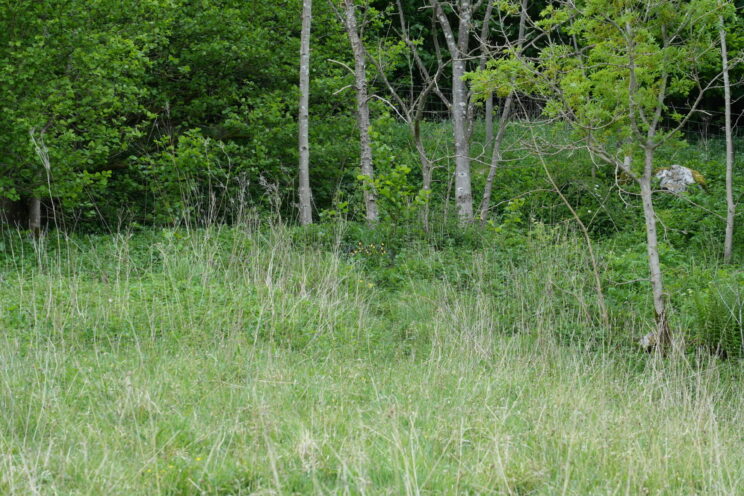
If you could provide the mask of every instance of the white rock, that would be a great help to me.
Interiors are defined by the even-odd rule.
[[[696,183],[693,170],[680,165],[675,164],[658,171],[655,175],[656,178],[660,179],[660,186],[662,188],[675,193],[680,193],[686,191],[688,186]]]

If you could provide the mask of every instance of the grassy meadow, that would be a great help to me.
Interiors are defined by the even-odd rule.
[[[465,254],[416,242],[397,247],[350,238],[343,224],[319,226],[312,232],[247,224],[231,228],[156,230],[110,236],[63,237],[54,233],[34,244],[19,236],[5,238],[0,268],[0,493],[24,495],[478,494],[701,494],[744,494],[744,400],[741,363],[694,352],[665,358],[641,352],[631,343],[649,329],[645,308],[629,304],[614,313],[611,330],[598,321],[592,275],[583,245],[571,233],[533,228],[516,249],[487,240]]]

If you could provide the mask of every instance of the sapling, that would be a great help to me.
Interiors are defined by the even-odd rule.
[[[654,173],[657,166],[656,155],[659,148],[679,139],[680,131],[697,109],[705,93],[717,83],[718,77],[704,79],[703,72],[716,64],[718,0],[670,1],[665,0],[637,1],[590,0],[579,5],[570,0],[547,6],[536,25],[546,32],[549,42],[531,59],[520,53],[494,63],[491,69],[478,77],[476,84],[483,91],[521,91],[545,99],[544,113],[549,117],[568,124],[581,146],[595,158],[614,167],[637,186],[643,212],[647,256],[655,317],[655,330],[645,338],[648,343],[663,349],[673,341],[669,321],[669,304],[664,285],[654,200]],[[689,108],[683,113],[672,109],[668,101],[673,97],[688,99]]]

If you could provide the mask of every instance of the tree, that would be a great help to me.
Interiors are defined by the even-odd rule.
[[[514,90],[509,90],[502,107],[495,139],[493,137],[493,119],[492,112],[493,92],[488,94],[487,101],[486,118],[488,127],[487,138],[487,143],[492,146],[490,166],[478,215],[483,223],[487,220],[496,171],[502,160],[501,149],[507,126],[511,113],[514,97]],[[507,49],[516,51],[517,55],[521,54],[525,41],[525,34],[528,12],[528,0],[522,0],[519,9],[519,23],[516,43],[510,43],[508,35],[504,33]],[[483,64],[480,69],[484,69]]]
[[[141,121],[149,114],[142,104],[147,91],[144,82],[148,65],[147,50],[152,41],[147,32],[141,32],[124,23],[121,19],[140,19],[156,7],[152,2],[143,2],[131,10],[113,2],[86,2],[76,0],[62,3],[21,1],[0,4],[0,93],[2,100],[0,125],[0,196],[15,201],[27,201],[31,230],[38,233],[41,227],[41,198],[71,206],[88,200],[104,188],[110,175],[106,166],[112,158],[124,153],[129,145],[141,135]]]
[[[363,191],[367,223],[377,223],[379,218],[377,203],[377,195],[374,185],[374,171],[371,142],[369,133],[370,121],[369,100],[366,69],[366,53],[362,40],[363,33],[361,32],[357,22],[355,0],[343,0],[343,13],[340,14],[351,45],[354,61],[354,86],[356,97],[356,114],[359,132],[361,174],[364,178]]]
[[[457,19],[457,36],[455,36],[453,28],[441,2],[437,0],[431,0],[431,4],[443,31],[449,53],[452,60],[452,86],[451,109],[453,132],[455,147],[455,198],[459,217],[461,222],[470,222],[473,218],[473,206],[470,161],[468,108],[469,108],[469,92],[464,78],[468,61],[473,12],[480,5],[480,1],[474,6],[470,0],[460,0],[454,2],[453,9]]]
[[[429,202],[432,192],[434,164],[427,151],[422,136],[421,129],[428,98],[432,93],[436,94],[446,106],[450,107],[450,102],[440,89],[438,85],[445,67],[442,63],[436,63],[432,69],[424,62],[420,47],[421,39],[413,39],[401,0],[396,0],[398,25],[398,40],[388,38],[380,43],[375,56],[371,58],[385,87],[393,100],[389,105],[400,118],[408,125],[421,168],[422,178],[421,196],[425,202],[422,218],[424,229],[429,230]],[[405,61],[403,65],[409,74],[416,74],[405,78],[397,78],[394,83],[388,73],[396,66],[398,57]],[[436,19],[432,19],[432,24],[436,23]]]
[[[662,147],[678,139],[680,130],[695,112],[704,95],[715,83],[717,78],[704,82],[700,71],[712,64],[711,54],[715,53],[717,9],[715,2],[708,0],[681,1],[591,0],[578,5],[570,0],[546,9],[539,25],[555,32],[552,43],[542,49],[534,60],[519,55],[499,62],[491,73],[491,86],[506,91],[517,89],[539,95],[547,100],[545,111],[548,116],[569,123],[590,153],[619,170],[624,177],[636,183],[643,211],[646,245],[656,329],[645,341],[665,347],[671,342],[668,301],[665,292],[660,259],[653,185],[656,152]],[[670,110],[667,103],[671,97],[688,98],[690,110],[684,115]],[[570,43],[572,35],[578,40],[578,47]]]
[[[719,28],[720,46],[724,93],[725,134],[726,146],[726,198],[727,210],[724,247],[724,263],[730,263],[732,258],[734,230],[735,226],[736,204],[734,200],[733,170],[734,160],[734,148],[732,130],[731,107],[731,87],[729,77],[729,61],[726,37],[726,26],[724,14],[721,14],[719,20],[720,25]],[[731,7],[730,2],[725,2],[724,7]]]
[[[310,55],[310,40],[312,17],[312,0],[303,0],[301,40],[300,71],[299,132],[299,201],[300,221],[302,225],[312,224],[311,195],[309,176],[309,139],[308,135],[309,127]]]

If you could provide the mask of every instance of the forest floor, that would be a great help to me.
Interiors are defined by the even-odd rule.
[[[647,330],[647,323],[630,308],[626,319],[603,331],[597,322],[591,275],[580,243],[533,237],[519,261],[505,261],[503,251],[485,249],[451,265],[444,254],[424,247],[399,249],[395,270],[389,270],[387,247],[379,243],[345,245],[331,240],[329,250],[296,239],[290,231],[247,229],[175,230],[58,240],[51,234],[41,247],[23,243],[4,244],[0,279],[0,494],[86,495],[315,494],[744,494],[744,400],[741,362],[692,354],[665,358],[641,352],[628,344]]]

